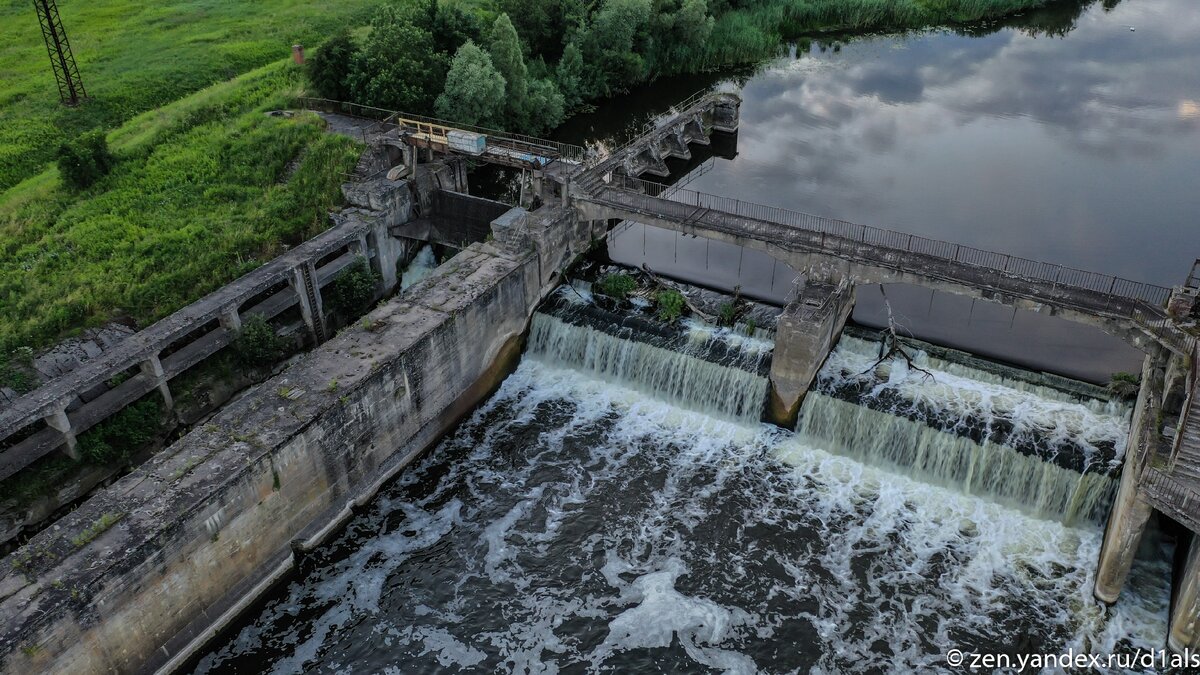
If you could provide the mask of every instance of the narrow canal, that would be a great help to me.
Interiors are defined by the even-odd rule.
[[[773,339],[689,324],[677,350],[639,342],[590,312],[576,320],[571,312],[594,302],[583,287],[537,313],[519,369],[458,430],[387,488],[330,544],[304,560],[299,574],[255,608],[197,664],[197,672],[950,672],[946,652],[1109,652],[1162,647],[1166,629],[1172,558],[1170,539],[1150,532],[1120,603],[1109,609],[1092,599],[1092,583],[1112,486],[1107,472],[1123,454],[1129,407],[1010,368],[981,369],[922,353],[916,359],[934,378],[918,377],[896,361],[872,372],[870,337],[845,338],[825,367],[796,433],[761,424],[744,402],[763,399],[767,384],[761,366]],[[1200,19],[1185,0],[1130,0],[1062,6],[995,26],[854,38],[773,61],[752,72],[664,83],[575,119],[563,134],[611,140],[665,107],[664,93],[687,95],[698,85],[737,86],[745,98],[735,160],[715,160],[689,187],[1168,284],[1185,271],[1195,248],[1200,166]],[[887,290],[914,332],[1018,362],[1060,361],[1061,370],[1093,375],[1134,360],[1099,334],[1084,337],[1052,322],[964,306],[924,290]],[[669,245],[643,245],[652,235],[634,226],[610,245],[617,261],[654,266],[681,278],[719,276],[764,296],[785,293],[792,280],[734,276],[736,251],[723,251],[717,265]],[[855,317],[868,324],[880,307],[864,292]],[[1005,429],[998,441],[979,441],[963,429]],[[897,414],[906,401],[919,401],[925,419]],[[719,363],[705,358],[713,351],[737,356]]]

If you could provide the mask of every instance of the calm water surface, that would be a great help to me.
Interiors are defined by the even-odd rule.
[[[1200,14],[1189,0],[1126,0],[1105,11],[1101,4],[1069,4],[1009,20],[1015,27],[974,27],[975,38],[946,30],[854,38],[836,51],[817,48],[776,60],[750,75],[679,80],[660,84],[570,122],[563,137],[574,139],[622,139],[631,116],[641,123],[703,85],[737,89],[744,98],[735,160],[716,159],[690,188],[1170,286],[1181,283],[1200,248]],[[899,286],[887,292],[904,323],[923,337],[985,354],[1094,379],[1137,367],[1138,355],[1095,331],[988,304]],[[613,257],[692,279],[782,299],[790,289],[790,275],[762,256],[653,231],[643,234],[639,225],[613,244]],[[882,318],[879,291],[861,288],[856,320],[878,324]]]

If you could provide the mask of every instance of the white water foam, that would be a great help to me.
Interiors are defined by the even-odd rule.
[[[401,290],[405,290],[429,277],[438,266],[436,255],[430,245],[425,245],[418,252],[410,263],[403,271],[401,278]]]
[[[442,667],[551,673],[570,666],[609,671],[700,669],[833,672],[944,671],[946,649],[1052,651],[1072,647],[1092,652],[1161,645],[1169,591],[1169,564],[1138,562],[1126,594],[1110,609],[1090,597],[1101,534],[1098,527],[1071,527],[822,451],[799,437],[765,425],[740,424],[680,408],[581,372],[527,359],[458,432],[404,475],[368,513],[357,517],[317,570],[291,586],[232,641],[205,659],[200,672],[267,660],[278,672],[368,670],[404,663],[403,671]]]

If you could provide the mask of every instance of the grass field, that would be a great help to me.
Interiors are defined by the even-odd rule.
[[[325,134],[319,119],[309,114],[289,119],[266,116],[264,111],[284,106],[299,90],[302,78],[297,67],[280,61],[138,117],[110,134],[110,145],[120,160],[115,170],[83,194],[63,189],[54,167],[6,192],[0,199],[0,353],[24,346],[41,347],[76,329],[124,315],[142,325],[167,314],[278,254],[283,245],[297,243],[327,227],[327,211],[340,200],[339,186],[356,161],[359,150],[349,138]]]
[[[157,108],[206,87],[288,56],[293,43],[313,45],[340,27],[363,24],[381,0],[342,0],[333,3],[310,0],[255,0],[251,2],[212,0],[133,2],[126,0],[59,0],[58,4],[90,101],[75,109],[61,107],[34,8],[28,0],[0,0],[0,191],[41,171],[63,138],[91,128],[112,129],[142,112]]]

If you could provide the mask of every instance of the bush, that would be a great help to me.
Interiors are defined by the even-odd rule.
[[[1106,389],[1116,396],[1123,398],[1132,398],[1136,396],[1140,389],[1140,379],[1137,375],[1126,372],[1117,372],[1112,374]]]
[[[631,292],[637,288],[637,283],[630,275],[622,273],[613,273],[604,276],[598,283],[600,292],[604,295],[619,301],[625,300]]]
[[[63,179],[66,183],[79,190],[85,189],[107,174],[115,164],[115,160],[108,148],[105,133],[98,130],[82,134],[73,140],[62,144],[59,148],[57,156],[57,164]]]
[[[338,273],[326,292],[328,296],[326,300],[330,308],[348,318],[362,313],[375,296],[379,277],[369,267],[365,258],[359,257],[350,265]]]
[[[19,394],[25,393],[33,389],[37,384],[32,365],[33,350],[27,347],[21,347],[6,353],[0,350],[0,387],[10,388]]]
[[[331,38],[318,49],[315,54],[307,63],[308,77],[315,91],[322,97],[340,101],[348,100],[350,95],[348,82],[355,53],[355,47],[349,32],[343,31]]]
[[[81,460],[89,463],[102,465],[127,463],[134,452],[145,447],[162,429],[161,406],[154,394],[129,406],[79,436],[78,445]]]
[[[261,367],[274,364],[287,353],[289,345],[287,339],[279,336],[271,325],[261,315],[253,314],[244,319],[242,326],[233,343],[233,349],[240,364],[249,368]]]
[[[658,316],[662,321],[673,322],[681,317],[685,306],[684,298],[680,292],[676,290],[665,290],[657,292],[656,299],[658,306]]]
[[[719,326],[732,326],[736,319],[736,309],[734,304],[730,302],[724,302],[719,306],[717,320]]]

